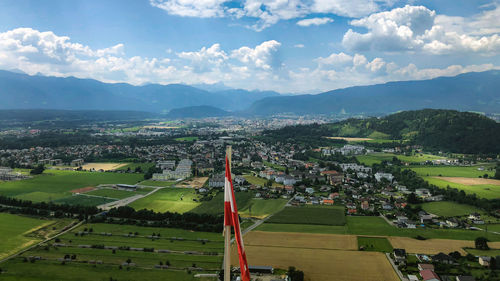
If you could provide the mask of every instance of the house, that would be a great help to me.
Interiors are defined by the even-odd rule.
[[[334,204],[334,200],[330,199],[323,199],[322,202],[323,205],[332,205]]]
[[[440,281],[440,280],[439,276],[433,271],[428,269],[426,270],[422,270],[418,273],[420,273],[420,275],[424,281]]]
[[[239,185],[241,185],[245,183],[246,181],[247,180],[243,177],[241,176],[237,176],[234,178],[234,182]]]
[[[385,179],[389,181],[390,182],[392,182],[394,178],[394,176],[392,174],[388,173],[383,173],[379,172],[374,175],[376,180],[379,182],[383,179]]]
[[[284,177],[283,184],[286,185],[293,185],[298,181],[293,177],[288,175]]]
[[[309,194],[313,194],[314,193],[314,189],[310,187],[309,187],[305,189],[305,192]]]
[[[475,221],[475,220],[479,220],[481,219],[481,215],[478,213],[473,213],[469,215],[468,218],[469,219]]]
[[[424,211],[420,211],[418,214],[420,218],[421,223],[423,223],[427,220],[432,220],[432,215],[431,215]]]
[[[419,278],[415,275],[407,275],[407,279],[410,281],[419,281]]]
[[[448,255],[441,252],[436,255],[432,256],[433,263],[434,262],[435,262],[447,264],[453,264],[454,261],[453,258]]]
[[[213,188],[224,187],[225,183],[225,176],[223,175],[216,175],[209,179],[209,187]]]
[[[485,267],[489,267],[490,266],[491,258],[492,257],[486,256],[480,256],[479,259],[479,264]]]
[[[458,227],[459,224],[457,219],[453,218],[446,220],[446,223],[448,227],[453,228]]]
[[[343,174],[337,171],[333,170],[328,170],[330,171],[322,171],[321,174],[322,175],[327,177],[331,185],[341,184],[343,178]]]
[[[329,196],[330,199],[335,199],[339,197],[341,195],[337,192],[333,192],[335,193],[331,193]]]
[[[424,197],[423,198],[432,196],[432,195],[428,189],[424,188],[420,188],[415,190],[415,194],[420,197]]]
[[[361,209],[364,210],[368,210],[370,206],[369,207],[369,202],[367,201],[363,201],[361,204]]]
[[[406,260],[406,250],[404,249],[396,248],[395,250],[394,248],[393,254],[396,262],[398,263],[405,262]]]
[[[418,267],[419,271],[426,270],[430,270],[434,271],[434,265],[430,264],[418,264]]]
[[[285,185],[284,188],[288,194],[290,194],[294,193],[294,187],[291,185]]]
[[[475,281],[476,279],[472,276],[456,276],[456,281]]]

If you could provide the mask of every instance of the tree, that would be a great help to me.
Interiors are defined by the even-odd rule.
[[[484,237],[479,237],[475,239],[475,248],[481,250],[489,250],[489,247],[487,243],[488,241],[488,239]]]
[[[291,281],[303,281],[304,279],[304,274],[302,271],[294,269],[296,268],[294,267],[289,267],[288,272],[287,274]]]
[[[37,175],[42,174],[44,170],[45,170],[44,165],[40,164],[39,165],[35,167],[35,168],[30,171],[30,174],[33,175]]]
[[[495,176],[495,179],[500,179],[500,165],[497,165],[495,174],[494,178]]]

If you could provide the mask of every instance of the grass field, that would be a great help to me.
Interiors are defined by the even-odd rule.
[[[155,163],[125,163],[126,165],[119,168],[118,170],[126,170],[129,168],[131,169],[129,170],[136,171],[134,170],[138,167],[141,167],[142,171],[145,172],[151,167],[155,166]]]
[[[115,201],[117,201],[114,199],[98,197],[94,197],[82,195],[73,195],[71,196],[70,196],[55,200],[54,203],[63,204],[75,205],[92,206],[97,206]]]
[[[43,227],[54,223],[56,221],[48,220],[43,220],[5,213],[0,213],[0,254],[0,259],[8,256],[41,240],[40,238],[26,236]]]
[[[251,175],[243,175],[244,178],[251,184],[259,186],[265,186],[268,180],[263,178],[258,177]],[[284,185],[274,182],[273,180],[272,186],[275,187],[281,187]]]
[[[479,250],[472,248],[466,248],[465,251],[475,256],[489,256],[493,257],[500,256],[500,249],[481,250]]]
[[[461,190],[468,194],[475,194],[479,197],[489,199],[496,199],[500,198],[500,186],[496,185],[466,185],[455,183],[450,182],[436,177],[431,177],[423,176],[422,178],[431,184],[435,185],[441,188],[447,188],[447,186]]]
[[[500,235],[489,232],[481,231],[476,231],[460,229],[434,229],[430,228],[406,229],[397,228],[388,224],[385,220],[379,217],[368,217],[346,216],[347,225],[343,226],[312,225],[300,224],[283,224],[265,223],[256,229],[261,231],[294,232],[324,233],[335,234],[347,234],[373,236],[394,236],[409,237],[413,238],[420,235],[426,238],[446,239],[457,240],[473,240],[478,237],[484,236],[491,241],[500,241]]]
[[[159,212],[167,212],[165,211],[182,213],[190,211],[201,204],[192,200],[197,198],[197,196],[194,189],[184,188],[163,188],[149,196],[145,197],[133,202],[129,206],[137,210],[144,209],[150,209]]]
[[[0,183],[0,194],[21,199],[34,201],[38,202],[43,201],[48,201],[60,199],[71,195],[71,190],[91,186],[96,186],[100,184],[111,184],[115,183],[134,184],[138,182],[143,176],[142,174],[130,174],[108,173],[85,172],[54,170],[48,170],[43,174],[30,179],[18,181],[13,181]]]
[[[263,218],[275,213],[282,209],[288,201],[287,199],[269,199],[269,200],[253,198],[250,202],[244,209],[240,209],[239,212],[240,215],[246,217],[252,217]]]
[[[345,224],[346,220],[345,221],[344,208],[342,207],[316,207],[309,206],[305,207],[286,207],[281,211],[277,213],[268,220],[269,223],[292,224],[308,224],[329,225],[340,226]]]
[[[183,142],[192,142],[198,140],[198,137],[194,136],[192,137],[187,137],[175,138],[176,141]]]
[[[426,177],[429,176],[457,177],[477,178],[486,174],[490,176],[494,176],[494,171],[486,171],[491,165],[482,165],[462,167],[454,166],[436,166],[414,167],[410,168],[418,174],[418,175]],[[481,171],[478,170],[479,167],[485,167],[485,170]]]
[[[417,153],[410,156],[403,155],[390,153],[371,153],[369,154],[356,156],[357,160],[361,163],[370,166],[376,163],[378,164],[385,160],[390,161],[394,158],[392,157],[397,157],[400,161],[408,163],[417,163],[434,160],[441,159],[445,159],[445,157],[437,156],[429,154],[421,154]]]
[[[143,188],[145,189],[139,188],[135,191],[120,190],[118,189],[101,188],[101,189],[94,190],[89,192],[86,192],[85,194],[97,196],[107,197],[109,198],[122,199],[140,194],[145,194],[153,190],[150,188]]]
[[[357,239],[358,246],[361,250],[362,247],[365,251],[373,251],[380,252],[389,253],[393,251],[393,248],[391,244],[388,240],[387,238],[377,237],[370,237],[358,236]]]
[[[264,165],[279,171],[283,171],[283,173],[286,169],[286,167],[266,161],[263,161],[263,163]]]
[[[473,206],[446,201],[440,202],[433,202],[425,203],[421,204],[422,208],[429,213],[444,217],[462,216],[467,215],[473,213],[483,213],[483,211]]]
[[[71,232],[60,237],[60,242],[69,246],[65,247],[44,247],[36,248],[27,252],[21,257],[14,259],[2,264],[3,273],[2,280],[78,280],[86,281],[118,279],[119,280],[201,280],[206,281],[215,279],[201,278],[195,278],[193,274],[202,273],[211,273],[220,268],[222,263],[223,237],[218,233],[209,233],[163,228],[140,227],[127,225],[92,224],[83,226]],[[82,248],[77,245],[97,245],[95,244],[109,246],[125,246],[137,248],[149,248],[170,250],[170,253],[135,251],[120,249],[115,250],[92,248]],[[23,258],[28,256],[42,256],[43,260],[32,263],[22,263]],[[76,259],[63,265],[57,259],[66,255],[76,255]],[[93,234],[83,236],[75,235],[79,230],[83,232],[84,228],[93,228]],[[183,251],[209,252],[217,253],[218,255],[185,254]],[[168,260],[169,269],[156,269],[153,267],[161,262],[165,264]],[[120,270],[120,265],[128,259],[137,265],[130,267],[124,266]],[[161,233],[161,238],[153,240],[146,236]],[[123,236],[130,232],[139,234],[133,238]],[[102,264],[89,264],[91,260],[101,260]],[[170,237],[183,237],[183,241],[170,239]],[[111,233],[113,236],[101,236],[101,232]],[[193,267],[199,267],[202,271],[188,270]],[[207,239],[204,243],[197,239]]]
[[[177,183],[174,181],[160,181],[146,180],[139,183],[141,185],[148,186],[165,187],[169,187]]]
[[[191,210],[191,212],[201,214],[222,214],[224,211],[224,193],[218,193],[213,199],[209,201],[205,201],[195,208]],[[238,210],[245,210],[248,206],[254,196],[253,192],[235,192],[236,201]]]
[[[84,165],[81,167],[85,170],[92,170],[92,169],[97,171],[102,169],[102,170],[106,171],[111,170],[116,170],[123,167],[127,165],[127,163],[88,163]]]

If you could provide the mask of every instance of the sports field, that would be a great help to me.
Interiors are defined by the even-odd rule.
[[[128,184],[134,184],[143,178],[143,174],[130,174],[85,172],[57,170],[47,170],[42,174],[29,179],[17,181],[4,182],[0,183],[0,194],[21,199],[34,201],[38,202],[43,201],[51,201],[67,197],[72,195],[71,190],[92,186],[96,186],[100,184],[113,184],[117,183]]]
[[[446,201],[439,202],[432,202],[420,204],[422,208],[429,213],[444,217],[462,216],[471,214],[472,213],[483,213],[483,211],[473,206]]]
[[[95,170],[97,171],[102,170],[107,171],[112,170],[116,170],[123,167],[127,165],[129,163],[88,163],[84,165],[81,167],[85,170]]]
[[[326,207],[307,206],[303,207],[286,207],[281,211],[272,216],[268,221],[269,223],[292,224],[309,224],[328,225],[332,225],[337,226],[344,225],[346,221],[344,213],[344,207],[336,207],[338,206]]]
[[[252,198],[249,204],[242,209],[239,210],[239,214],[244,217],[250,217],[263,218],[275,213],[282,209],[288,201],[287,199],[268,199]]]
[[[82,226],[71,232],[60,237],[60,242],[66,246],[52,247],[53,240],[49,245],[31,250],[19,257],[2,264],[2,280],[64,280],[80,280],[84,281],[105,280],[152,280],[201,280],[206,281],[215,279],[193,277],[198,273],[211,273],[220,268],[222,263],[223,237],[218,233],[196,232],[176,229],[141,227],[126,225],[91,224]],[[23,259],[30,256],[42,256],[43,260],[26,263]],[[67,255],[75,257],[63,263],[59,259]],[[154,267],[160,263],[164,265],[168,265],[168,269],[159,269]],[[90,235],[78,235],[79,231],[89,231],[93,229]],[[148,238],[153,233],[161,235],[156,239]],[[129,266],[123,264],[129,259],[135,265]],[[128,248],[143,248],[147,251],[141,250],[133,251]],[[129,233],[136,233],[135,237],[125,237]],[[103,248],[106,247],[120,247],[115,250]],[[95,247],[86,248],[78,245],[90,245]],[[110,233],[106,237],[100,233]],[[213,255],[205,255],[201,253],[213,253]]]
[[[201,204],[192,200],[197,198],[197,196],[194,189],[184,188],[163,188],[148,196],[133,202],[129,206],[137,210],[144,209],[148,209],[153,210],[157,212],[167,212],[165,211],[182,213],[190,211]]]
[[[244,238],[246,243],[245,248],[249,265],[265,265],[277,268],[286,268],[293,266],[305,272],[305,280],[314,281],[334,280],[359,281],[399,280],[384,254],[375,252],[364,252],[356,251],[356,237],[352,236],[324,235],[301,233],[266,233],[250,232]],[[238,263],[236,247],[233,246],[231,260],[234,265]]]
[[[8,256],[22,249],[32,245],[42,240],[36,237],[28,237],[29,234],[45,226],[55,223],[53,220],[44,220],[4,213],[0,213],[0,259]]]

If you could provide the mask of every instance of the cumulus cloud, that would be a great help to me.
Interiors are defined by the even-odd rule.
[[[303,48],[306,46],[303,44],[295,44],[294,47],[297,48]]]
[[[182,52],[177,54],[178,57],[184,59],[191,61],[191,64],[197,72],[205,72],[209,71],[214,67],[219,67],[223,65],[227,61],[228,57],[226,53],[220,48],[220,44],[213,44],[210,48],[202,47],[200,51],[192,52]]]
[[[266,70],[270,70],[276,67],[280,67],[279,62],[275,56],[281,44],[275,40],[271,40],[262,43],[254,48],[246,47],[247,46],[232,51],[231,57],[237,59],[242,62],[247,64],[251,64],[258,68]]]
[[[171,15],[206,18],[217,17],[229,17],[240,18],[244,17],[257,19],[254,24],[249,25],[250,28],[260,31],[276,23],[281,20],[288,20],[303,17],[312,14],[332,14],[347,17],[359,17],[368,15],[381,9],[382,6],[392,6],[394,1],[390,0],[286,0],[247,0],[243,1],[227,0],[150,0],[151,5],[164,10]],[[321,20],[305,21],[308,25],[315,24],[317,25],[332,22],[326,18]]]
[[[311,18],[309,19],[304,19],[297,22],[297,25],[301,26],[306,27],[313,25],[317,25],[316,26],[325,24],[333,22],[334,20],[330,18]]]
[[[420,51],[432,54],[445,54],[465,52],[479,53],[488,55],[500,53],[500,36],[494,32],[500,31],[500,24],[495,20],[495,16],[500,16],[500,8],[496,6],[493,10],[486,11],[469,19],[461,17],[450,17],[442,15],[438,15],[433,11],[423,6],[407,6],[400,8],[396,8],[390,11],[376,13],[350,22],[352,26],[366,28],[368,32],[360,33],[349,29],[344,35],[342,43],[346,48],[355,51],[363,51],[374,50],[387,52],[402,51]]]

